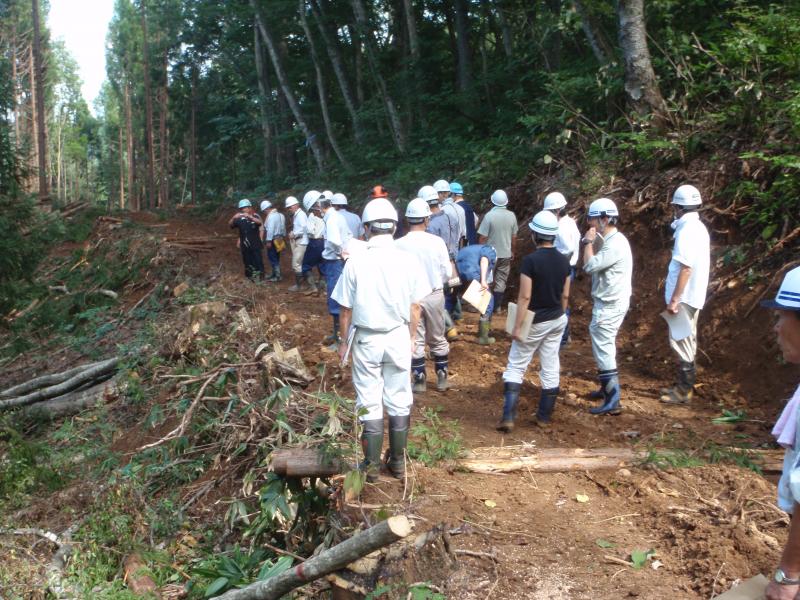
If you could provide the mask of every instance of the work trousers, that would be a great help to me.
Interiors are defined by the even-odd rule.
[[[538,353],[540,364],[539,375],[542,389],[550,389],[559,387],[560,377],[560,361],[559,354],[561,338],[567,323],[566,314],[558,318],[533,324],[530,329],[527,339],[523,342],[514,339],[509,352],[507,366],[503,374],[503,381],[509,383],[522,383],[528,367],[534,356]]]
[[[442,290],[435,290],[420,301],[421,315],[416,333],[416,342],[413,357],[417,359],[424,357],[426,344],[430,349],[432,356],[446,356],[449,352],[449,344],[445,336],[444,297]]]
[[[264,268],[263,257],[261,248],[249,247],[245,246],[243,242],[240,249],[244,265],[245,276],[252,279],[261,275],[264,273]]]
[[[322,272],[326,281],[326,290],[328,311],[330,315],[340,315],[340,306],[331,296],[336,285],[343,270],[344,265],[344,261],[340,259],[336,260],[329,260],[325,259],[321,266]]]
[[[629,307],[629,303],[618,303],[604,304],[596,299],[592,314],[592,318],[589,328],[593,355],[599,371],[617,370],[616,355],[616,337]]]
[[[681,361],[692,363],[695,361],[697,346],[697,327],[700,310],[683,303],[681,303],[681,307],[687,312],[691,322],[691,334],[687,337],[681,340],[673,340],[670,335],[669,340],[670,346],[677,355]]]
[[[306,249],[302,264],[302,273],[305,274],[309,273],[315,266],[321,271],[321,265],[323,261],[322,254],[324,247],[324,239],[309,239],[309,243]]]
[[[403,325],[388,332],[380,332],[360,328],[356,329],[351,353],[353,362],[352,371],[353,386],[356,392],[356,407],[358,411],[366,410],[366,414],[360,416],[361,421],[382,419],[384,406],[389,416],[408,416],[413,402],[410,376],[411,354],[411,341],[408,326]]]
[[[499,294],[505,292],[507,285],[507,281],[510,274],[512,258],[498,258],[496,261],[494,273],[494,282],[493,291]]]
[[[267,257],[272,267],[273,271],[280,268],[280,252],[276,251],[273,243],[271,243],[267,250]]]
[[[296,239],[290,239],[290,245],[292,253],[292,269],[295,274],[300,275],[302,272],[303,261],[307,246],[299,243]]]

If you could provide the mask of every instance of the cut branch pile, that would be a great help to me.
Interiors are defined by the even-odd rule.
[[[57,373],[44,375],[0,391],[0,410],[5,410],[34,405],[35,409],[49,416],[60,416],[81,410],[98,403],[113,389],[113,382],[108,381],[116,372],[119,361],[118,356],[102,361],[86,364]]]
[[[605,469],[615,469],[643,458],[644,454],[627,448],[604,448],[594,449],[572,448],[553,448],[537,449],[532,445],[524,446],[490,447],[472,449],[457,465],[471,472],[491,474],[512,472],[519,470],[528,470],[534,472],[557,472]]]
[[[197,252],[210,252],[214,250],[215,246],[205,237],[176,237],[165,237],[163,241],[167,247],[175,248]]]

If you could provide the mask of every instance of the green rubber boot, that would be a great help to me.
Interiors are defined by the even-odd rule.
[[[361,442],[364,455],[364,460],[359,466],[360,470],[366,473],[366,480],[373,483],[377,481],[380,467],[381,457],[381,453],[383,442],[383,419],[361,421],[363,430],[362,431]]]
[[[389,449],[387,455],[387,467],[390,472],[395,478],[402,479],[405,477],[405,453],[407,446],[408,433],[410,422],[410,415],[404,416],[389,416]]]
[[[478,344],[483,345],[490,345],[495,343],[495,338],[489,336],[489,332],[492,324],[488,321],[479,321],[479,329]]]

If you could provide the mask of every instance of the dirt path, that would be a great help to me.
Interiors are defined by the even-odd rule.
[[[774,484],[746,469],[722,464],[668,471],[646,468],[600,473],[477,475],[417,465],[407,488],[388,479],[366,489],[363,502],[393,507],[419,517],[422,527],[443,521],[464,531],[453,538],[457,547],[498,555],[497,565],[491,559],[461,556],[457,570],[446,575],[428,564],[428,578],[447,585],[448,597],[471,598],[705,598],[725,590],[736,580],[771,570],[786,534],[785,521],[774,508]],[[744,442],[755,445],[769,442],[768,430],[777,406],[769,397],[747,398],[739,391],[738,375],[716,370],[710,357],[701,368],[698,399],[691,407],[667,407],[658,402],[658,388],[668,382],[672,367],[661,323],[643,310],[632,310],[620,336],[619,358],[625,410],[620,417],[596,418],[587,412],[590,404],[581,397],[595,386],[595,370],[588,341],[588,280],[581,280],[573,296],[573,341],[562,355],[562,390],[551,431],[541,432],[530,421],[538,395],[536,365],[531,368],[523,390],[519,426],[512,435],[504,436],[493,429],[502,404],[502,374],[510,341],[498,331],[496,345],[483,347],[476,345],[477,316],[467,313],[450,358],[453,388],[445,393],[430,391],[416,400],[413,414],[417,422],[422,408],[436,408],[443,418],[458,420],[466,447],[533,444],[539,447],[607,447],[612,446],[685,447],[690,455],[711,442],[726,447]],[[330,328],[323,298],[289,293],[290,277],[278,284],[261,284],[255,293],[270,309],[287,316],[281,343],[299,346],[307,364],[326,362],[331,381],[343,394],[351,394],[347,374],[339,372],[334,355],[323,351],[320,343]],[[227,232],[221,219],[210,225],[179,219],[169,223],[169,234],[204,235],[215,241],[215,252],[198,256],[192,271],[235,278],[242,266],[233,236]],[[712,425],[711,420],[724,408],[746,407],[750,421],[731,426]],[[658,561],[635,570],[621,563],[633,550],[653,550]],[[283,272],[291,274],[288,252],[283,257]],[[501,330],[504,317],[494,317],[493,329]],[[576,494],[587,494],[589,502],[577,502]],[[658,294],[646,294],[657,304]]]

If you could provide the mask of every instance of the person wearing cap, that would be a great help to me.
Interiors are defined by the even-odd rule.
[[[796,389],[793,396],[786,404],[772,432],[778,444],[785,448],[783,467],[777,490],[777,503],[780,509],[792,515],[788,536],[780,561],[766,590],[766,600],[792,600],[800,595],[800,519],[793,518],[795,513],[800,514],[798,507],[800,500],[800,410],[800,384]],[[776,319],[774,329],[778,346],[786,363],[800,366],[800,267],[796,267],[785,274],[775,299],[762,301],[762,306],[776,310]]]
[[[512,333],[513,340],[509,352],[507,366],[503,374],[504,388],[503,415],[496,429],[509,434],[513,430],[521,388],[527,368],[537,352],[540,360],[540,398],[536,416],[537,426],[548,428],[560,388],[560,363],[559,354],[560,344],[567,319],[565,312],[568,304],[571,278],[569,259],[554,246],[559,227],[558,219],[551,211],[543,210],[536,214],[529,224],[536,250],[523,258],[521,265],[516,317]],[[526,336],[522,332],[522,327],[528,310],[534,313],[532,324]]]
[[[621,412],[619,379],[616,360],[616,337],[629,307],[632,290],[632,279],[633,261],[630,245],[627,239],[617,228],[619,213],[614,202],[606,197],[591,202],[587,215],[588,228],[580,243],[584,246],[583,259],[584,271],[592,276],[591,294],[593,301],[592,319],[589,327],[593,354],[598,370],[600,388],[589,396],[595,399],[601,399],[604,404],[589,411],[594,415],[615,415]],[[601,244],[599,250],[595,250],[595,244]]]
[[[494,206],[484,217],[478,230],[479,244],[488,244],[495,248],[497,255],[497,262],[493,292],[495,310],[501,311],[503,298],[505,291],[515,247],[515,238],[518,231],[518,223],[515,214],[507,208],[508,198],[505,190],[496,190],[491,197],[491,201]]]
[[[431,288],[432,292],[420,301],[421,314],[416,332],[416,344],[412,354],[411,369],[414,393],[426,392],[425,346],[429,346],[437,377],[437,390],[442,391],[447,390],[449,344],[446,338],[444,314],[445,314],[443,288],[452,275],[452,265],[445,245],[441,238],[425,231],[432,212],[426,201],[421,198],[415,198],[408,204],[405,215],[410,231],[397,241],[397,247],[417,257],[424,270],[427,285]]]
[[[292,218],[292,228],[289,234],[289,238],[292,255],[292,268],[295,278],[295,283],[287,289],[292,292],[301,291],[303,285],[304,279],[302,268],[304,256],[308,245],[307,222],[307,216],[305,212],[301,207],[297,198],[293,196],[288,196],[285,201],[285,207],[287,211]]]
[[[566,213],[566,199],[562,193],[555,191],[548,194],[544,199],[543,210],[551,211],[558,219],[558,231],[555,241],[555,248],[569,259],[570,266],[571,280],[575,280],[577,264],[580,254],[580,242],[581,236],[575,220]],[[565,346],[569,341],[570,332],[569,321],[570,312],[568,307],[566,311],[567,321],[560,345]]]
[[[343,253],[353,236],[344,217],[332,206],[333,193],[330,200],[324,195],[317,201],[325,223],[324,246],[322,253],[322,272],[326,280],[327,302],[328,311],[332,318],[333,325],[332,334],[325,339],[323,343],[331,343],[330,350],[336,351],[338,349],[339,337],[340,311],[338,303],[330,297],[332,292],[342,272],[344,265]]]
[[[280,259],[281,252],[285,246],[286,226],[284,215],[268,200],[263,200],[260,205],[264,221],[264,226],[261,231],[261,238],[267,249],[267,256],[272,268],[272,274],[265,280],[271,282],[277,282],[281,280]]]
[[[441,224],[447,223],[446,236],[444,240],[452,260],[454,260],[461,246],[460,241],[460,235],[461,227],[459,217],[459,211],[451,195],[449,183],[445,180],[438,180],[432,186],[437,193],[442,214],[445,220]],[[460,319],[458,303],[458,297],[455,290],[447,286],[445,290],[445,308],[454,320]]]
[[[462,242],[466,245],[472,245],[478,243],[476,223],[477,219],[474,211],[470,204],[465,200],[463,187],[460,183],[452,182],[450,188],[456,207],[462,210],[464,214],[464,220],[463,229],[461,232]]]
[[[668,404],[686,404],[692,399],[696,377],[695,359],[697,350],[697,326],[700,312],[705,303],[710,271],[710,238],[708,230],[699,217],[698,211],[702,203],[700,192],[692,185],[682,185],[673,193],[672,204],[675,218],[672,224],[674,242],[665,285],[666,312],[675,315],[682,314],[690,323],[690,334],[682,339],[676,340],[669,336],[669,343],[678,360],[677,381],[673,387],[661,389],[661,402]]]
[[[321,211],[319,201],[324,198],[323,194],[315,190],[311,190],[304,195],[303,206],[308,216],[307,225],[308,245],[302,262],[302,274],[310,289],[305,294],[319,294],[318,282],[314,279],[312,271],[316,267],[320,275],[320,282],[323,276],[322,269],[324,244],[325,224],[321,216]]]
[[[458,253],[456,260],[456,266],[462,283],[468,286],[473,280],[479,283],[482,291],[488,291],[493,282],[497,259],[496,249],[487,244],[478,244],[462,248]],[[494,296],[490,294],[490,300],[485,312],[480,315],[477,342],[481,345],[489,345],[495,343],[495,338],[489,336],[491,319],[494,309]]]
[[[241,199],[238,204],[238,212],[232,216],[229,222],[229,227],[239,231],[239,246],[244,264],[245,276],[253,280],[258,279],[264,275],[264,268],[262,252],[263,248],[260,233],[263,223],[262,219],[255,212],[249,199]]]
[[[332,198],[331,202],[335,209],[344,217],[354,239],[363,239],[363,229],[360,218],[357,214],[353,213],[348,210],[348,200],[344,193],[335,193]]]
[[[367,248],[347,261],[331,297],[341,306],[341,326],[348,334],[348,344],[340,344],[339,355],[343,363],[348,359],[348,350],[352,356],[352,378],[362,430],[361,438],[364,460],[361,466],[369,481],[376,481],[380,466],[384,431],[383,413],[385,408],[389,423],[389,449],[387,466],[392,475],[401,479],[405,474],[405,453],[413,399],[410,377],[412,348],[420,314],[420,303],[431,291],[416,257],[399,249],[392,238],[398,221],[397,211],[386,198],[378,198],[367,203],[362,216],[367,236]]]

